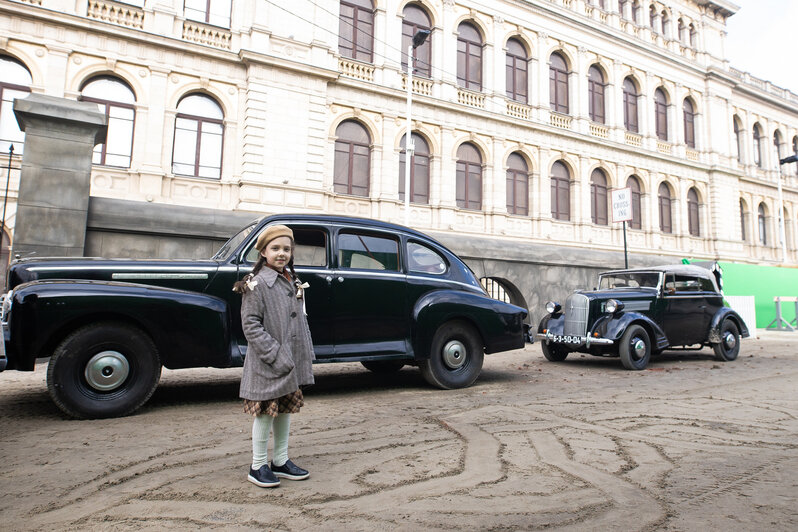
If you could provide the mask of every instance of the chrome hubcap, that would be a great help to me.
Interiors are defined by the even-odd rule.
[[[443,356],[443,360],[446,366],[451,369],[457,369],[461,367],[465,364],[467,356],[466,348],[463,343],[457,340],[452,340],[445,344],[442,355]]]
[[[735,336],[735,335],[730,332],[727,331],[724,336],[724,343],[727,349],[732,349],[736,346],[737,340]]]
[[[646,352],[646,345],[644,341],[639,338],[634,338],[632,341],[632,346],[635,358],[640,359],[644,357]]]
[[[128,377],[130,370],[129,363],[124,355],[116,351],[104,351],[97,354],[90,359],[85,370],[84,375],[88,384],[95,390],[105,392],[111,391],[122,385]]]

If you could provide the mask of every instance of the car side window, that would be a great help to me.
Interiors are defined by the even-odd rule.
[[[358,269],[399,271],[399,253],[398,242],[393,238],[373,236],[369,234],[350,231],[342,231],[338,237],[338,264],[341,269]]]
[[[295,243],[294,252],[294,266],[323,267],[327,266],[327,233],[321,229],[313,228],[298,227],[294,226],[292,230],[294,234]],[[254,246],[254,242],[258,239],[253,239],[253,246],[248,252],[245,257],[245,262],[253,264],[257,261],[259,253]]]
[[[696,277],[692,276],[676,274],[668,274],[666,277],[665,289],[666,293],[685,292],[697,292],[703,290],[700,280]]]
[[[447,266],[446,262],[442,256],[435,251],[424,245],[414,242],[408,242],[407,248],[408,250],[408,270],[412,272],[417,272],[435,274],[442,274],[446,272]]]
[[[710,292],[714,292],[717,290],[716,289],[711,279],[707,278],[700,278],[700,283],[702,292],[703,291]]]

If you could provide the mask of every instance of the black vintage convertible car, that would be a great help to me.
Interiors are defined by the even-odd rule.
[[[619,356],[625,368],[633,370],[645,369],[652,357],[667,348],[701,349],[706,346],[712,346],[718,361],[731,361],[737,357],[740,347],[740,338],[749,336],[745,323],[735,311],[725,306],[713,272],[708,269],[691,265],[675,265],[650,268],[609,271],[599,275],[598,289],[591,291],[577,291],[568,296],[563,306],[556,302],[546,303],[546,314],[540,322],[536,336],[540,340],[544,356],[551,361],[563,361],[571,351],[603,356]]]
[[[252,223],[235,235],[209,260],[189,261],[74,258],[22,260],[11,265],[2,316],[5,339],[5,356],[0,350],[0,369],[33,370],[36,359],[50,356],[46,381],[51,396],[61,409],[72,416],[90,418],[128,415],[148,400],[157,385],[162,367],[173,368],[242,366],[247,348],[240,321],[240,296],[231,291],[232,285],[250,271],[258,255],[254,247],[258,235],[268,224],[285,224],[292,228],[296,239],[295,264],[299,277],[308,284],[306,304],[317,362],[358,361],[374,372],[396,371],[407,364],[417,365],[428,382],[443,389],[471,386],[481,371],[484,354],[521,348],[525,343],[525,309],[489,297],[471,270],[454,254],[438,242],[418,231],[374,220],[318,215],[276,215]]]

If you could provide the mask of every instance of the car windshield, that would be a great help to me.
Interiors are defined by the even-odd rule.
[[[654,272],[626,272],[622,273],[603,274],[600,276],[599,287],[601,289],[632,288],[657,288],[659,280],[659,274]]]
[[[253,223],[245,227],[234,236],[231,238],[213,255],[212,260],[224,261],[228,260],[231,255],[250,234],[256,226],[257,222],[253,222]]]

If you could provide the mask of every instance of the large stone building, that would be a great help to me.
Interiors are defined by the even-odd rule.
[[[10,101],[29,92],[97,102],[110,118],[107,142],[95,150],[85,254],[195,256],[209,254],[214,241],[255,212],[329,212],[403,222],[407,46],[421,29],[431,33],[414,51],[411,226],[438,236],[468,260],[478,273],[519,286],[526,303],[536,304],[548,291],[533,286],[566,284],[559,266],[585,266],[578,282],[587,281],[593,268],[623,265],[624,234],[621,223],[613,223],[609,199],[614,189],[631,187],[634,216],[627,232],[629,251],[637,264],[693,258],[792,265],[797,264],[798,183],[795,164],[778,165],[779,158],[798,152],[798,95],[732,68],[724,56],[725,20],[739,9],[728,0],[129,0],[1,0],[0,5],[0,140],[17,142],[11,166],[18,169],[23,137],[16,129]],[[13,169],[4,227],[13,231],[18,173]],[[783,203],[785,238],[780,238],[779,203]]]

